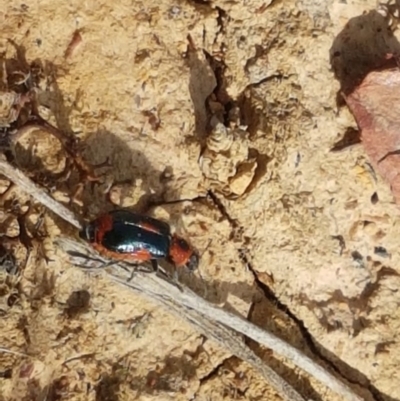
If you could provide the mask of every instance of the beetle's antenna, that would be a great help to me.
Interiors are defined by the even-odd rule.
[[[200,279],[203,283],[204,285],[204,292],[203,296],[206,300],[207,299],[208,293],[206,282],[204,279],[204,278],[201,273],[200,268],[198,268],[197,271],[198,274]],[[206,247],[202,252],[199,258],[200,261],[207,250],[208,250],[212,242],[212,239],[210,239]],[[192,274],[195,272],[190,271],[189,275],[190,274]]]
[[[213,240],[211,239],[210,239],[206,247],[203,251],[200,256],[202,258],[205,253],[209,248]]]

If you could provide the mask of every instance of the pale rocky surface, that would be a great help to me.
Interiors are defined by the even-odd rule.
[[[400,237],[399,211],[387,186],[372,170],[361,144],[333,152],[329,151],[349,127],[357,127],[347,108],[336,109],[336,94],[340,87],[330,65],[330,49],[348,21],[376,8],[376,1],[258,1],[120,1],[116,7],[112,2],[88,0],[67,2],[39,1],[10,2],[2,0],[0,11],[2,30],[0,47],[8,58],[15,54],[7,38],[25,48],[28,62],[38,59],[53,77],[48,79],[48,93],[41,96],[44,117],[86,141],[85,158],[95,165],[108,159],[112,167],[106,170],[106,179],[118,182],[109,195],[116,206],[142,207],[150,196],[167,201],[186,200],[156,207],[153,215],[167,219],[183,235],[189,238],[203,254],[200,268],[202,277],[182,275],[182,279],[210,300],[275,333],[350,381],[368,390],[371,400],[399,400],[400,335],[398,242]],[[190,326],[145,300],[69,265],[51,241],[61,233],[76,236],[75,231],[47,213],[45,223],[50,236],[45,241],[48,265],[35,247],[18,285],[1,276],[0,347],[30,355],[30,358],[0,353],[0,373],[12,369],[11,377],[0,378],[0,400],[63,400],[158,400],[281,399],[254,371],[193,331]],[[250,343],[258,353],[305,397],[327,401],[341,399],[289,363]],[[44,166],[55,171],[66,162],[58,144],[45,133],[37,132],[20,140],[20,145],[42,159]],[[230,143],[207,148],[209,111],[220,116],[234,101],[241,123],[229,128]],[[80,203],[74,205],[75,211],[89,217],[113,207],[102,194],[106,183],[91,190],[88,184]],[[76,315],[65,313],[69,297],[76,290],[90,293],[89,306]],[[66,61],[64,55],[76,29],[80,30],[82,41]],[[394,38],[385,40],[383,31],[375,36],[389,49]],[[19,163],[33,171],[27,151]],[[210,189],[221,205],[204,198]],[[54,192],[57,199],[68,200],[70,193]],[[20,261],[26,256],[22,247],[15,249]],[[188,33],[197,50],[188,51]],[[11,293],[18,293],[17,301],[9,307]],[[9,230],[2,212],[2,231]],[[27,196],[14,192],[24,201]]]

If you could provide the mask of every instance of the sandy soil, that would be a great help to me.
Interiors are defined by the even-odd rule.
[[[167,219],[179,233],[190,239],[202,254],[201,275],[181,278],[211,301],[268,329],[304,351],[357,389],[363,388],[372,400],[399,400],[400,267],[397,249],[400,232],[399,213],[389,188],[372,170],[361,144],[330,151],[348,129],[357,127],[348,109],[336,107],[340,82],[335,78],[329,57],[350,41],[354,46],[344,59],[350,64],[367,51],[371,41],[385,53],[397,42],[388,32],[385,20],[374,13],[375,1],[271,1],[168,1],[71,1],[27,0],[22,3],[2,0],[0,10],[2,31],[0,45],[6,59],[15,58],[15,48],[7,40],[12,39],[24,51],[27,62],[41,64],[43,75],[39,99],[42,115],[65,132],[85,141],[84,158],[93,165],[109,160],[109,166],[101,169],[103,181],[92,186],[88,182],[72,208],[86,219],[119,205]],[[0,346],[29,356],[0,353],[0,400],[158,400],[281,399],[249,367],[197,334],[185,323],[143,299],[134,296],[100,278],[95,279],[67,264],[52,242],[59,233],[77,235],[75,231],[48,212],[44,215],[44,249],[36,242],[25,267],[25,252],[21,244],[3,241],[16,255],[20,275],[0,277]],[[15,152],[19,165],[39,181],[48,172],[62,171],[66,158],[60,143],[45,132],[36,131],[19,139]],[[298,369],[254,344],[249,344],[306,398],[331,401],[341,399]],[[67,202],[75,189],[78,178],[73,175],[65,183],[53,182],[55,198]],[[8,219],[5,205],[1,214],[2,233],[13,235],[18,229],[16,219]],[[13,189],[2,202],[6,205],[14,196],[23,204],[27,197]],[[76,30],[80,32],[82,43],[65,54]],[[342,35],[347,22],[355,37]],[[110,182],[114,183],[108,198],[104,193]],[[32,226],[40,210],[32,214]]]

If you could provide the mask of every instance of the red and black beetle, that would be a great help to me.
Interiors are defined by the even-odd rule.
[[[143,215],[124,210],[116,210],[102,215],[85,225],[78,235],[82,238],[87,241],[101,254],[108,258],[138,264],[147,261],[153,262],[163,258],[177,267],[185,267],[193,272],[199,266],[199,256],[197,251],[189,245],[186,240],[176,235],[171,233],[170,226],[166,223],[148,216]]]

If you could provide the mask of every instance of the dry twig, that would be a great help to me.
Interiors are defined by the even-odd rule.
[[[12,166],[4,160],[0,160],[0,172],[24,191],[52,211],[57,214],[63,219],[75,227],[79,229],[81,228],[81,223],[72,212],[55,200],[19,170]]]
[[[287,401],[304,401],[303,397],[298,394],[295,390],[260,359],[243,342],[238,334],[240,333],[271,349],[278,354],[286,358],[332,390],[339,394],[347,401],[364,401],[361,397],[357,395],[345,384],[301,352],[274,335],[258,327],[244,319],[221,309],[209,303],[184,286],[179,288],[155,274],[136,272],[132,281],[128,282],[130,274],[121,262],[106,269],[108,277],[115,282],[125,286],[166,307],[169,311],[186,320],[198,330],[209,338],[213,339],[233,354],[245,361],[258,370],[262,375],[279,393],[282,398]],[[0,161],[0,173],[4,175],[54,212],[77,228],[81,227],[79,220],[67,209],[53,199],[21,173],[3,161]],[[90,246],[67,238],[60,238],[57,242],[62,249],[70,254],[71,261],[75,264],[87,264],[90,260],[95,271],[99,271],[98,267],[105,264],[106,260],[94,253]]]

